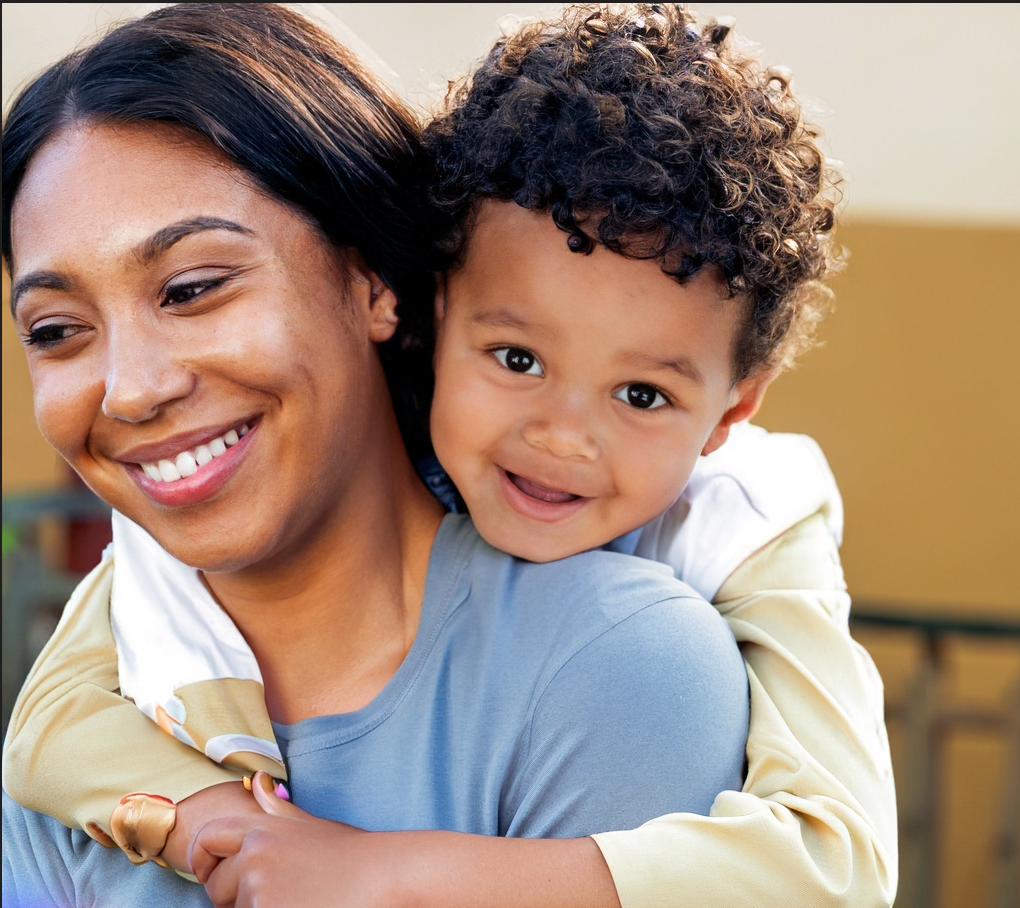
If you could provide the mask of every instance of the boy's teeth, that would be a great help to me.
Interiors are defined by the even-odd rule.
[[[182,478],[194,475],[199,469],[226,452],[227,448],[234,446],[249,430],[249,426],[245,424],[236,430],[233,429],[205,444],[200,445],[193,450],[181,452],[173,460],[165,459],[155,463],[144,463],[140,465],[147,477],[155,481],[174,482]]]

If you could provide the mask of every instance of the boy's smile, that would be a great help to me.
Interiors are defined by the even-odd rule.
[[[699,455],[715,449],[724,441],[730,424],[753,415],[769,380],[763,375],[733,383],[732,351],[744,306],[728,296],[722,282],[708,266],[683,286],[661,271],[658,262],[625,258],[597,245],[592,255],[574,253],[550,217],[507,202],[487,201],[481,205],[463,265],[450,273],[437,298],[438,335],[432,433],[437,455],[463,497],[482,536],[494,546],[532,561],[550,561],[601,545],[651,520],[679,497]]]

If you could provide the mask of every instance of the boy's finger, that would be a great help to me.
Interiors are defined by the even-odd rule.
[[[235,908],[239,894],[239,883],[238,870],[233,859],[227,858],[219,861],[210,877],[204,883],[207,895],[215,908]]]
[[[200,883],[205,884],[222,859],[236,855],[239,851],[244,841],[246,831],[228,820],[214,820],[202,826],[190,842],[188,858],[193,873]]]

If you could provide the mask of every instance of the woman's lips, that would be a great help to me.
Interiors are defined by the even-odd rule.
[[[165,458],[155,463],[126,463],[130,476],[148,498],[161,506],[180,507],[198,504],[219,492],[239,467],[258,430],[259,421],[253,420],[243,424],[244,433],[239,426],[196,447],[179,452],[172,458]]]
[[[194,475],[213,460],[225,454],[227,450],[237,444],[251,429],[247,421],[237,429],[232,429],[192,449],[182,451],[172,458],[161,459],[157,462],[139,464],[147,477],[157,482],[175,482]]]

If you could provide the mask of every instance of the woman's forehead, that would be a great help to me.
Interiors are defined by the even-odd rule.
[[[95,247],[141,240],[171,224],[214,217],[244,225],[260,206],[287,210],[255,189],[243,171],[210,144],[183,130],[156,124],[81,125],[60,131],[37,152],[28,167],[12,209],[11,226],[16,271],[28,267],[22,258],[60,243],[62,236]]]

